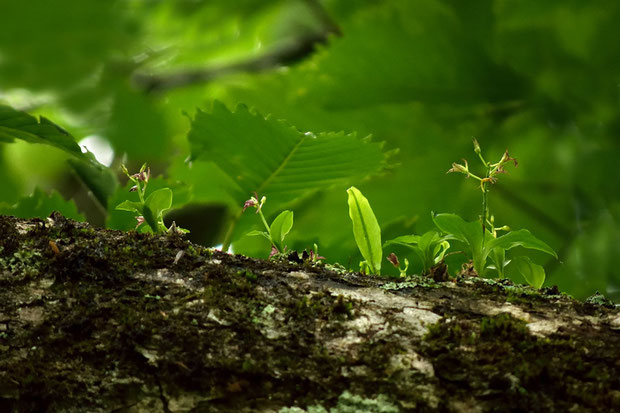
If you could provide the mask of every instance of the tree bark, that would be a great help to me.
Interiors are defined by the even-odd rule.
[[[437,411],[458,412],[587,412],[620,410],[620,310],[600,296],[582,303],[549,288],[539,291],[503,280],[495,281],[462,275],[452,279],[437,269],[432,278],[413,276],[406,280],[395,280],[339,271],[337,267],[265,261],[214,251],[189,243],[178,235],[159,236],[94,229],[54,214],[46,220],[23,220],[0,215],[0,412],[372,412]]]

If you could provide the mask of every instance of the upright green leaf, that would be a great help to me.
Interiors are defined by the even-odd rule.
[[[506,272],[514,279],[518,274],[524,277],[528,284],[538,289],[541,288],[545,280],[545,272],[543,267],[532,262],[528,256],[517,256],[507,265]]]
[[[278,249],[278,250],[282,252],[284,247],[283,243],[284,239],[291,229],[293,225],[293,212],[288,210],[283,211],[275,218],[270,227],[270,233],[271,239]]]
[[[368,201],[357,188],[352,187],[347,190],[348,195],[349,215],[352,221],[354,236],[359,249],[367,263],[372,273],[379,274],[381,269],[382,252],[381,235],[381,230],[373,211]]]
[[[433,220],[436,226],[443,232],[452,236],[456,239],[465,243],[475,252],[480,252],[482,245],[482,228],[480,223],[476,221],[472,222],[467,222],[459,216],[455,214],[438,214],[433,216]]]
[[[435,224],[441,231],[454,237],[454,238],[467,244],[471,250],[474,267],[477,273],[482,276],[484,273],[485,257],[482,250],[482,227],[480,223],[476,221],[472,222],[467,222],[459,216],[455,214],[438,214],[433,216],[433,220]]]
[[[380,171],[386,164],[387,155],[382,151],[382,144],[373,142],[368,138],[360,139],[354,134],[301,132],[283,121],[264,117],[257,113],[253,113],[245,106],[239,105],[235,112],[231,112],[222,103],[215,101],[210,112],[198,111],[193,121],[188,137],[191,147],[191,159],[214,162],[219,168],[234,180],[239,188],[229,188],[240,205],[246,199],[248,193],[257,192],[268,196],[272,207],[277,209],[279,204],[291,201],[312,191],[326,188],[335,184],[346,184]]]
[[[164,211],[171,207],[173,195],[172,190],[168,188],[162,188],[151,193],[146,199],[144,204],[143,213],[144,218],[154,232],[159,232],[161,228],[160,222]]]

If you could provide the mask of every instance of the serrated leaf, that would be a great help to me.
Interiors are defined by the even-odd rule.
[[[70,200],[66,200],[56,191],[51,191],[48,195],[37,186],[32,195],[22,198],[14,205],[0,204],[0,214],[11,215],[22,218],[34,218],[32,217],[44,218],[48,217],[53,211],[57,211],[67,218],[73,219],[79,221],[85,221],[84,216],[79,213],[74,202]]]
[[[357,245],[372,273],[379,274],[381,269],[382,252],[381,235],[381,230],[373,211],[368,201],[357,188],[352,187],[347,190],[348,195],[349,215],[352,221],[354,235]]]
[[[87,158],[83,153],[73,137],[69,133],[59,126],[42,116],[38,119],[24,112],[15,109],[6,105],[0,105],[0,140],[7,142],[13,142],[16,138],[31,143],[46,144],[60,149],[72,155],[82,159]]]
[[[113,196],[119,185],[117,175],[109,168],[104,168],[101,164],[75,159],[68,159],[67,161],[82,181],[88,188],[104,209],[107,209],[109,198]]]
[[[270,233],[272,241],[281,252],[283,251],[283,243],[284,239],[291,229],[293,225],[293,212],[288,210],[283,211],[275,218],[270,227]]]
[[[252,191],[269,197],[270,207],[276,209],[280,205],[319,189],[323,189],[335,184],[346,184],[380,171],[386,163],[386,155],[382,150],[382,144],[372,142],[368,139],[359,139],[355,134],[333,133],[314,134],[301,132],[283,121],[266,118],[257,113],[250,112],[246,106],[239,105],[235,112],[231,112],[222,103],[215,101],[210,112],[198,111],[193,121],[188,137],[191,147],[191,158],[196,160],[211,161],[235,181],[239,188],[229,188],[240,205]]]
[[[523,276],[528,284],[533,287],[540,289],[545,281],[545,272],[543,267],[532,262],[529,257],[523,256],[518,256],[511,260],[510,264],[507,266],[506,271],[513,279],[519,275]]]
[[[528,230],[522,229],[521,230],[513,231],[499,237],[490,240],[485,247],[485,251],[490,251],[495,248],[500,248],[506,250],[519,246],[530,249],[538,250],[551,255],[557,258],[557,255],[553,249],[545,243],[532,235]]]

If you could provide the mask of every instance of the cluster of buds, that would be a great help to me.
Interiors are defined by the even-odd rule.
[[[151,173],[150,171],[150,167],[147,168],[146,163],[142,165],[142,166],[139,172],[134,174],[130,174],[125,166],[121,165],[124,173],[128,176],[130,180],[136,184],[130,188],[130,192],[135,192],[141,189],[141,190],[143,193],[150,178]],[[139,183],[141,182],[144,184],[140,189]]]
[[[469,170],[468,165],[468,163],[466,159],[462,159],[463,163],[465,164],[452,163],[452,168],[451,168],[445,173],[452,173],[456,172],[458,173],[462,173],[466,175],[466,178],[469,178],[470,175],[472,175]]]
[[[137,192],[141,202],[144,202],[144,196],[146,191],[146,187],[149,181],[151,175],[150,166],[149,168],[146,163],[143,164],[138,173],[132,174],[130,173],[124,164],[121,164],[121,169],[129,179],[131,181],[135,184],[129,190],[129,192]],[[137,223],[136,228],[140,227],[145,221],[145,219],[142,215],[136,216]]]
[[[261,210],[266,200],[266,198],[264,195],[260,200],[259,202],[258,198],[258,194],[254,191],[254,196],[249,199],[249,200],[245,201],[243,208],[243,212],[248,208],[253,207],[257,209],[256,213],[258,214]]]
[[[150,169],[145,162],[142,166],[139,172],[131,175],[125,165],[121,165],[122,170],[132,182],[133,182],[137,185],[132,186],[129,191],[131,192],[135,192],[141,189],[143,192],[148,182],[151,174]],[[144,183],[142,189],[139,184],[140,182]]]
[[[510,156],[507,150],[506,150],[499,162],[490,166],[497,167],[497,173],[505,173],[505,171],[503,167],[505,163],[513,162],[515,167],[519,166],[518,165],[518,161]]]
[[[483,164],[487,169],[487,173],[485,177],[481,177],[473,173],[469,170],[469,166],[467,160],[463,159],[463,164],[453,163],[451,168],[446,173],[462,173],[466,175],[466,178],[472,177],[480,182],[481,189],[484,193],[485,189],[484,184],[489,183],[493,184],[497,182],[496,174],[505,173],[504,165],[513,161],[515,168],[518,164],[517,160],[509,155],[508,151],[506,150],[499,162],[492,164],[488,163],[482,156],[480,145],[476,139],[473,139],[474,151],[479,157]]]

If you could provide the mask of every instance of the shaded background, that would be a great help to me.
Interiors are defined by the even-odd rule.
[[[453,162],[465,157],[477,168],[470,140],[476,136],[489,159],[498,161],[505,148],[520,161],[518,168],[511,168],[491,190],[490,203],[497,224],[529,229],[559,252],[559,261],[536,255],[547,271],[546,285],[557,284],[561,290],[583,299],[598,290],[620,300],[620,279],[615,262],[620,253],[620,174],[618,170],[620,123],[620,4],[616,1],[425,1],[318,0],[158,1],[32,0],[26,5],[4,1],[0,18],[0,99],[16,108],[47,117],[66,128],[116,173],[121,162],[136,170],[146,160],[159,178],[151,187],[170,185],[175,191],[175,219],[191,229],[194,238],[210,246],[219,244],[232,211],[239,208],[224,189],[222,172],[207,162],[185,163],[190,150],[186,136],[196,107],[208,108],[216,98],[232,109],[240,102],[289,123],[306,132],[346,131],[385,142],[385,150],[400,149],[391,159],[392,168],[363,182],[353,182],[368,198],[384,230],[384,238],[431,229],[430,212],[455,212],[472,221],[480,214],[480,192],[475,182],[445,173]],[[0,197],[5,213],[27,216],[46,215],[51,205],[67,214],[113,228],[128,229],[135,225],[131,214],[113,209],[127,194],[122,177],[108,185],[113,194],[107,203],[95,200],[74,169],[67,166],[65,154],[49,147],[20,143],[0,144]],[[333,187],[294,203],[295,221],[289,246],[302,249],[319,242],[321,255],[355,269],[359,260],[348,219],[345,187]],[[257,221],[251,216],[237,229],[235,251],[266,257],[268,251],[265,241],[242,236]],[[460,264],[456,258],[450,265],[454,272]],[[74,199],[79,210],[64,199]]]

